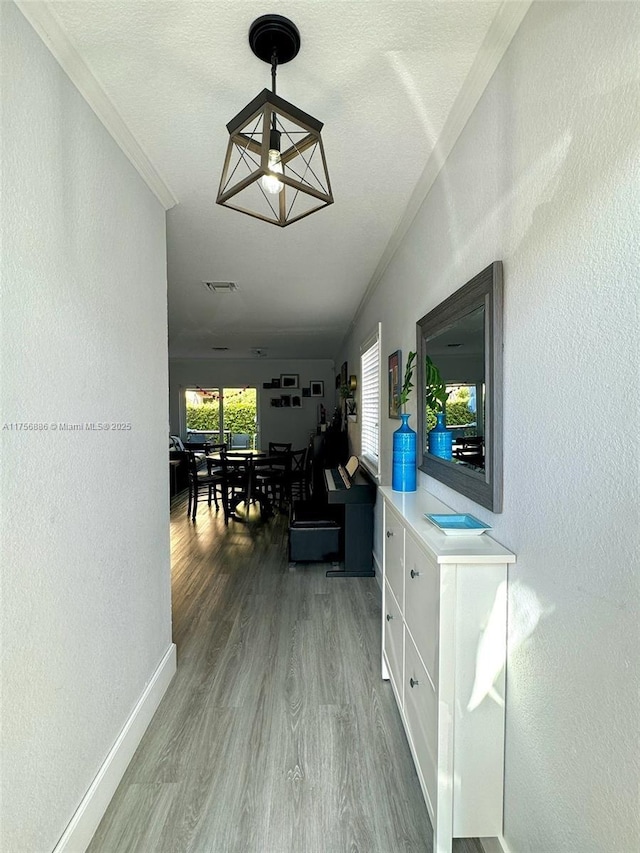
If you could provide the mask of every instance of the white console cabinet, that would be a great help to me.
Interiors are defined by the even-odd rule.
[[[381,487],[384,505],[382,677],[390,680],[406,732],[433,827],[435,853],[451,853],[453,837],[495,837],[503,831],[504,704],[507,616],[507,567],[516,557],[488,536],[446,536],[424,517],[424,513],[445,513],[453,511],[424,491],[403,494]]]

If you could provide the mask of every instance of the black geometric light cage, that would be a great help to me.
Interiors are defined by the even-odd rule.
[[[227,124],[229,139],[217,199],[217,203],[282,227],[290,224],[332,203],[333,199],[321,134],[322,123],[274,93],[276,66],[296,56],[300,44],[298,31],[292,23],[281,16],[271,15],[260,18],[252,24],[249,36],[252,49],[258,57],[272,64],[272,91],[265,89]]]

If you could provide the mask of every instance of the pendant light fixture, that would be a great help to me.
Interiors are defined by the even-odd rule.
[[[264,15],[254,21],[249,30],[249,44],[255,56],[271,65],[272,90],[264,89],[227,124],[229,140],[217,199],[217,203],[283,227],[333,203],[333,199],[321,135],[323,124],[276,94],[277,67],[292,60],[300,50],[300,33],[292,21],[280,15]]]

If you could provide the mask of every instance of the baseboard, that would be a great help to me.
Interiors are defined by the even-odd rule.
[[[54,849],[53,853],[84,853],[88,846],[122,778],[127,767],[176,671],[176,645],[171,644],[125,724],[121,732],[102,765],[67,827]]]
[[[503,837],[499,836],[500,837],[492,837],[480,838],[480,841],[485,853],[510,853],[509,849],[506,844]]]

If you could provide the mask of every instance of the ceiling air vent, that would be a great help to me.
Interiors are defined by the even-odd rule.
[[[211,292],[220,293],[229,293],[236,292],[238,289],[236,282],[222,281],[203,281],[204,286]]]
[[[222,352],[223,351],[228,351],[230,347],[224,346],[213,346],[210,348],[214,351]]]

